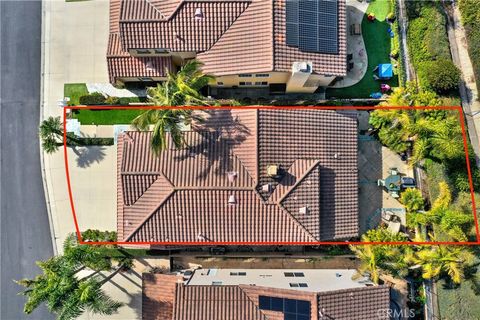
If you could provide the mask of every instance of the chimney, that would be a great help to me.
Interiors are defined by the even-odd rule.
[[[277,165],[271,165],[267,166],[267,175],[272,178],[275,179],[277,179],[281,177],[281,170],[279,166]]]

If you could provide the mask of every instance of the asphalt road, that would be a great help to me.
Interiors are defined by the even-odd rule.
[[[40,106],[41,40],[41,2],[11,1],[0,1],[1,73],[1,95],[0,104],[1,130],[0,141],[1,163],[1,289],[1,306],[0,315],[1,320],[33,319],[46,320],[55,318],[42,306],[29,316],[23,314],[24,297],[17,294],[21,288],[11,280],[27,277],[33,277],[40,272],[34,261],[51,257],[53,252],[41,174],[38,138],[38,129]]]

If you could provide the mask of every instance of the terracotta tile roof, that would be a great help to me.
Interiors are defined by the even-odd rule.
[[[123,47],[132,49],[143,48],[166,48],[172,51],[180,51],[185,52],[192,51],[199,52],[208,50],[249,6],[250,0],[222,1],[186,1],[179,2],[179,6],[169,19],[162,19],[159,11],[149,1],[124,0],[120,20],[120,27],[121,39]],[[198,8],[202,10],[204,18],[200,20],[195,18],[195,12]]]
[[[206,320],[251,320],[284,320],[283,312],[265,310],[259,309],[259,296],[264,296],[310,301],[311,311],[310,320],[317,320],[325,318],[340,320],[354,320],[389,319],[384,311],[390,308],[390,289],[386,286],[378,286],[355,288],[324,292],[311,292],[244,285],[232,286],[185,285],[181,283],[175,283],[177,278],[173,275],[143,275],[143,319]],[[325,317],[319,317],[320,312]]]
[[[175,302],[176,287],[178,278],[176,276],[159,274],[143,273],[142,276],[142,319],[147,320],[161,320],[172,319],[173,315],[173,310]]]
[[[357,320],[386,319],[390,319],[386,310],[390,309],[389,300],[390,302],[390,288],[387,286],[372,286],[353,289],[348,289],[326,292],[320,292],[318,295],[318,305],[320,310],[331,319],[342,320],[349,320],[353,318]]]
[[[155,156],[150,149],[150,132],[128,132],[118,137],[118,236],[127,241],[185,242],[222,241],[242,242],[269,241],[283,242],[300,241],[304,242],[348,238],[358,235],[358,196],[356,119],[354,114],[315,110],[218,110],[203,112],[206,121],[192,125],[195,130],[185,132],[186,147],[177,150],[171,143],[159,156]],[[265,171],[268,164],[277,164],[286,169],[286,174],[279,183],[268,177]],[[267,193],[262,191],[261,186],[269,182],[275,190]],[[305,206],[309,208],[307,214],[299,211]],[[235,198],[235,204],[228,204],[231,197]],[[232,182],[229,178],[233,172],[235,176]]]
[[[117,78],[132,77],[166,77],[169,72],[173,71],[173,67],[172,58],[168,56],[138,57],[131,56],[129,53],[123,50],[120,44],[118,33],[111,33],[109,37],[107,56],[107,65],[111,84],[112,83],[116,83]]]
[[[274,70],[274,58],[273,51],[274,47],[273,38],[273,25],[272,21],[273,13],[273,5],[271,0],[253,0],[251,4],[213,46],[207,51],[198,55],[198,59],[204,63],[203,68],[204,72],[214,74],[219,76],[223,75],[243,73],[266,72]]]
[[[346,74],[346,5],[344,1],[339,1],[338,28],[339,53],[335,55],[303,52],[296,48],[287,46],[285,38],[285,0],[212,0],[206,1],[190,0],[111,0],[110,21],[110,32],[119,34],[122,49],[154,49],[165,48],[175,52],[196,52],[198,59],[204,63],[204,72],[220,76],[232,74],[277,71],[289,72],[294,61],[312,61],[314,73],[342,76]],[[203,19],[199,20],[194,18],[196,9],[202,9]],[[131,60],[125,62],[130,64],[136,62]]]
[[[346,1],[338,1],[338,37],[339,51],[337,55],[327,54],[302,52],[297,48],[286,45],[286,0],[274,0],[274,39],[275,37],[274,59],[275,63],[274,68],[277,71],[291,71],[293,61],[311,61],[313,64],[313,72],[323,74],[341,76],[346,75],[347,33],[346,28]]]
[[[313,159],[319,161],[320,169],[320,239],[337,239],[353,237],[358,235],[358,200],[357,127],[355,114],[313,110],[277,110],[273,111],[259,110],[259,117],[258,140],[259,191],[266,200],[270,195],[260,190],[261,186],[268,183],[278,184],[267,176],[266,171],[268,165],[276,164],[287,171],[297,159]]]
[[[249,298],[241,288],[237,286],[186,286],[178,284],[176,290],[174,314],[172,319],[177,320],[223,320],[227,319],[232,320],[267,320],[267,318]]]

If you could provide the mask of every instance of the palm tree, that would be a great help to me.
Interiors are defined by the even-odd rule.
[[[368,275],[373,282],[378,284],[382,273],[386,273],[396,275],[405,274],[408,270],[403,259],[404,255],[410,250],[408,246],[396,245],[364,244],[366,245],[351,245],[350,248],[357,256],[360,261],[360,264],[357,270],[357,276],[363,276]],[[407,237],[402,234],[394,234],[385,228],[377,228],[379,229],[370,230],[362,236],[362,242],[403,242],[407,241]]]
[[[423,209],[424,205],[424,200],[422,194],[420,190],[415,188],[409,188],[402,192],[400,199],[400,202],[404,205],[408,213],[409,212],[415,212]]]
[[[39,135],[42,141],[42,147],[44,151],[48,154],[56,152],[62,143],[64,136],[63,126],[60,117],[52,117],[52,116],[41,122],[39,130]],[[79,144],[82,142],[72,134],[67,134],[67,144]]]
[[[422,277],[425,279],[437,279],[443,275],[448,275],[451,280],[455,283],[460,283],[464,277],[465,269],[469,267],[474,261],[475,257],[469,249],[465,247],[442,245],[440,246],[436,246],[422,247],[422,249],[418,250],[412,259],[415,264],[421,267],[422,271]]]
[[[39,134],[42,141],[42,147],[46,153],[52,153],[58,150],[58,146],[60,145],[60,142],[63,138],[63,130],[61,121],[59,117],[50,117],[43,121],[40,126]]]
[[[44,302],[48,309],[58,315],[59,319],[75,319],[85,311],[106,315],[115,313],[123,304],[113,300],[101,290],[102,285],[106,283],[125,267],[131,267],[132,261],[127,257],[113,258],[113,249],[95,245],[77,245],[74,235],[70,235],[64,243],[64,254],[36,263],[44,273],[32,279],[23,279],[16,282],[26,288],[21,294],[28,297],[23,311],[28,314]],[[87,268],[95,271],[84,277],[79,276],[79,272]],[[98,276],[98,271],[114,271],[104,279]],[[115,269],[112,261],[117,261]]]
[[[210,75],[203,74],[201,70],[201,62],[194,60],[189,60],[180,70],[177,74],[169,73],[166,81],[148,90],[151,102],[158,106],[207,106],[211,105],[212,101],[204,97],[199,91],[215,78]],[[181,123],[190,124],[193,117],[192,110],[170,109],[150,109],[135,118],[132,123],[137,130],[149,130],[150,126],[154,125],[151,141],[152,150],[157,154],[166,149],[168,145],[167,132],[169,132],[173,143],[177,148],[182,147],[185,143],[181,129]]]

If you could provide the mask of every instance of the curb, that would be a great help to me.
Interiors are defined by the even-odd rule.
[[[42,14],[41,47],[41,67],[40,102],[40,115],[39,124],[44,120],[45,104],[44,98],[45,82],[45,64],[46,28],[46,9],[47,1],[42,1]],[[41,140],[39,136],[40,161],[42,174],[42,178],[44,193],[45,198],[50,229],[52,244],[53,251],[54,255],[58,255],[58,252],[55,234],[55,228],[54,226],[48,185],[46,176],[45,161],[44,153],[41,146]]]

